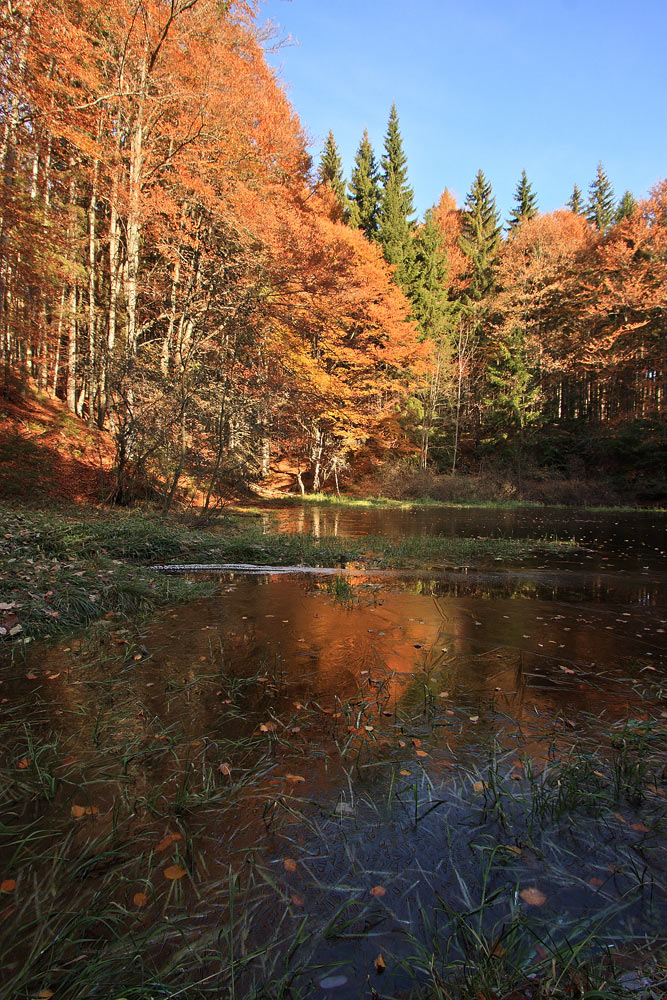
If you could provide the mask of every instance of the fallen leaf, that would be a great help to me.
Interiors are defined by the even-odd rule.
[[[22,758],[18,763],[18,768],[22,770],[27,769],[30,763],[30,761],[26,758]]]
[[[0,882],[0,891],[5,893],[9,893],[15,890],[16,882],[14,879],[8,879]]]
[[[290,897],[291,901],[294,906],[300,907],[305,904],[305,897],[297,893],[292,893]]]
[[[411,742],[412,742],[413,746],[420,748],[422,745],[422,740],[417,738],[412,738]]]
[[[415,752],[416,756],[421,757],[428,757],[429,755],[427,752],[419,749],[418,748]]]
[[[229,763],[224,762],[219,765],[218,769],[220,773],[227,776],[231,776],[231,768]]]
[[[41,1000],[49,1000],[54,996],[54,992],[47,988],[38,992],[35,996]]]
[[[604,881],[597,877],[591,877],[588,881],[591,886],[595,887],[599,887],[603,885]]]
[[[405,769],[401,769],[399,773],[404,776],[410,776],[411,774],[411,772],[410,771]]]
[[[624,824],[628,823],[627,822],[623,816],[619,813],[614,813],[615,818],[620,822]]]
[[[155,850],[160,852],[164,851],[170,847],[172,843],[182,839],[182,835],[177,832],[175,833],[167,834],[158,844],[155,849]]]
[[[370,895],[374,897],[379,898],[386,894],[386,890],[382,885],[377,885],[370,890]]]
[[[438,694],[441,699],[445,699],[449,697],[449,692],[447,691],[442,691]]]
[[[527,905],[534,906],[541,906],[545,904],[548,898],[538,889],[534,887],[530,887],[519,892],[520,897]]]
[[[484,791],[488,788],[488,783],[483,781],[478,781],[473,784],[473,791],[476,793],[480,793]]]
[[[521,848],[517,846],[513,845],[504,845],[506,850],[518,856],[520,856],[522,852]]]
[[[133,904],[139,908],[143,908],[147,902],[147,898],[146,894],[141,892],[136,892],[133,897]]]
[[[297,871],[297,864],[294,860],[290,858],[286,858],[283,863],[285,870],[292,873]]]
[[[165,868],[164,875],[169,881],[178,881],[186,875],[186,871],[179,863]]]
[[[637,823],[631,824],[631,829],[635,831],[640,832],[649,833],[650,831],[648,827],[638,821]]]
[[[267,723],[261,724],[259,728],[261,732],[270,732],[274,731],[276,727],[274,722],[268,722]]]
[[[377,955],[374,961],[375,968],[378,974],[382,974],[386,968],[386,963],[381,953]]]
[[[473,716],[470,716],[469,718],[472,723],[476,724],[479,720],[479,716],[477,715]]]
[[[37,675],[33,672],[28,672],[25,677],[29,680],[35,680],[37,679]]]
[[[99,811],[98,807],[92,806],[88,806],[72,805],[72,814],[75,819],[79,819],[88,816],[98,815]]]
[[[306,781],[304,776],[288,773],[285,776],[285,780],[290,783],[301,783]]]

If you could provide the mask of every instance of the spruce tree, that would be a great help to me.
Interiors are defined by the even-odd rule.
[[[342,161],[332,131],[329,131],[321,158],[318,174],[320,183],[329,185],[334,193],[343,213],[347,211],[348,206],[346,194],[346,186],[343,174]]]
[[[596,176],[590,187],[589,200],[586,214],[588,221],[600,231],[604,232],[614,222],[615,208],[615,199],[613,189],[600,162],[597,168]]]
[[[575,182],[571,196],[566,206],[575,214],[583,214],[584,205],[582,192],[581,192],[576,183]]]
[[[380,205],[379,170],[367,131],[365,129],[356,155],[349,188],[350,193],[349,200],[350,208],[349,221],[350,227],[362,229],[368,239],[372,240],[377,238],[379,209]]]
[[[495,279],[495,260],[498,252],[501,228],[491,185],[486,179],[482,170],[480,169],[466,198],[462,218],[462,232],[459,242],[462,251],[470,258],[471,268],[471,275],[468,293],[471,300],[480,301],[492,290]]]
[[[509,221],[509,228],[510,232],[516,228],[523,222],[533,218],[537,213],[537,199],[527,178],[525,168],[516,189],[515,196],[516,205],[510,214]]]
[[[448,327],[453,307],[448,297],[448,262],[442,233],[435,220],[434,210],[430,207],[425,214],[424,223],[413,240],[414,254],[411,283],[408,294],[412,304],[412,311],[424,335],[432,339],[439,339]]]
[[[382,158],[382,188],[380,209],[378,238],[387,262],[396,267],[396,280],[404,289],[408,288],[411,278],[412,255],[413,205],[413,191],[407,180],[407,158],[403,150],[396,107],[392,104],[385,141],[385,152]]]
[[[626,218],[630,218],[635,210],[636,208],[636,200],[630,191],[626,190],[619,203],[615,214],[614,221],[619,222]]]

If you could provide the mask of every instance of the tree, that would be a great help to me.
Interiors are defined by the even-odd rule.
[[[367,130],[364,131],[355,159],[355,163],[349,185],[350,197],[350,206],[349,223],[351,227],[361,229],[369,240],[376,239],[378,231],[378,220],[380,205],[379,171]]]
[[[510,214],[509,223],[509,228],[510,232],[520,225],[521,223],[534,217],[537,213],[537,199],[527,178],[525,168],[516,189],[515,196],[516,205]]]
[[[385,152],[382,158],[382,188],[378,237],[386,261],[395,268],[395,277],[399,285],[405,289],[409,286],[411,274],[412,256],[412,232],[414,227],[413,212],[413,191],[407,181],[407,158],[403,150],[396,105],[392,105],[385,140]]]
[[[630,191],[626,189],[619,203],[615,214],[614,221],[618,223],[625,218],[631,218],[637,206],[636,200]]]
[[[583,214],[584,205],[583,200],[583,195],[575,182],[571,196],[567,203],[567,207],[575,214]]]
[[[599,231],[605,232],[614,221],[615,208],[614,204],[615,200],[613,188],[606,175],[602,163],[598,163],[596,176],[590,187],[588,204],[586,216],[589,222]]]
[[[343,214],[348,210],[348,203],[346,195],[346,186],[343,174],[342,161],[331,129],[327,136],[318,171],[320,183],[329,185],[334,193]]]
[[[460,247],[469,259],[469,279],[467,292],[470,299],[474,301],[481,301],[493,288],[495,281],[495,266],[500,240],[501,228],[491,185],[480,168],[466,199],[462,219],[462,233],[460,239]]]

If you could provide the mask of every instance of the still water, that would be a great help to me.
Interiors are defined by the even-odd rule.
[[[267,528],[354,537],[385,532],[575,538],[583,548],[575,556],[537,556],[516,567],[479,566],[464,572],[299,574],[219,574],[216,595],[160,614],[138,634],[110,621],[93,635],[31,651],[19,677],[6,675],[2,691],[66,750],[63,785],[40,809],[55,831],[71,829],[71,809],[82,808],[90,838],[121,830],[121,876],[105,875],[114,904],[130,913],[138,891],[145,897],[133,919],[160,928],[159,919],[178,920],[201,974],[244,997],[263,984],[288,984],[294,995],[358,997],[371,986],[389,998],[435,981],[459,978],[469,964],[487,960],[496,940],[525,970],[590,938],[589,951],[640,945],[663,929],[667,918],[665,815],[666,632],[664,514],[615,515],[548,511],[339,510],[309,506],[265,514]],[[163,957],[176,947],[165,930],[145,949]],[[78,825],[78,850],[84,850],[84,826]]]

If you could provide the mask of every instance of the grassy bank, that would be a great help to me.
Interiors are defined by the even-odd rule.
[[[11,637],[35,638],[70,632],[108,614],[135,615],[210,592],[214,584],[167,576],[148,567],[155,564],[224,563],[249,563],[257,565],[297,565],[329,567],[354,564],[369,568],[446,568],[499,560],[518,561],[537,548],[556,552],[568,547],[568,543],[534,539],[406,537],[320,538],[294,534],[262,534],[259,527],[242,518],[226,519],[213,528],[196,529],[178,520],[135,511],[126,512],[106,511],[74,516],[57,512],[19,511],[4,506],[0,513],[5,529],[0,540],[0,624]]]
[[[666,512],[667,508],[659,506],[634,506],[625,504],[609,505],[551,503],[527,500],[502,499],[498,500],[484,499],[439,500],[428,496],[416,497],[412,499],[397,499],[381,496],[362,497],[344,494],[315,493],[303,495],[290,495],[278,501],[279,506],[307,504],[325,505],[335,507],[394,509],[407,510],[417,508],[503,510],[539,510],[545,508],[566,510],[581,509],[591,513],[621,513]],[[253,508],[237,508],[250,512]]]

